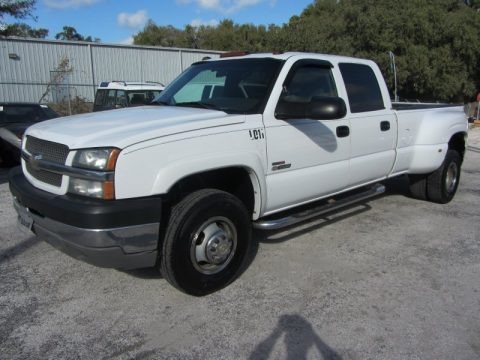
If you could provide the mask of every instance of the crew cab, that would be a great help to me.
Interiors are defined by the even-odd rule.
[[[227,57],[195,63],[168,86],[155,100],[156,105],[80,115],[43,122],[27,129],[22,146],[22,166],[10,172],[9,182],[21,226],[73,257],[98,266],[128,269],[157,266],[167,281],[184,292],[199,296],[218,290],[233,281],[241,272],[252,246],[252,226],[261,229],[278,229],[384,192],[383,180],[407,173],[413,197],[440,203],[450,202],[457,190],[466,143],[468,124],[462,106],[431,104],[392,104],[385,82],[377,65],[369,60],[320,54],[284,53]]]

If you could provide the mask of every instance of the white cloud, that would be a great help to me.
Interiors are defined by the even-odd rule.
[[[118,14],[117,19],[117,21],[120,26],[123,26],[131,28],[137,28],[145,24],[147,20],[147,12],[144,10],[140,10],[135,13],[122,13]]]
[[[215,10],[221,8],[221,4],[220,0],[197,0],[198,5],[203,8]]]
[[[99,2],[103,0],[44,0],[44,4],[48,7],[58,9],[77,8],[85,6],[89,6]]]
[[[199,18],[192,20],[190,24],[191,26],[196,28],[197,27],[203,26],[212,27],[216,27],[219,25],[219,21],[214,19],[208,20],[210,21],[205,21]]]
[[[233,13],[238,11],[245,7],[254,6],[262,2],[262,0],[233,0],[231,6],[226,9],[225,12],[228,13]]]
[[[127,38],[119,41],[120,44],[125,45],[132,45],[134,40],[132,35]]]
[[[268,2],[273,8],[276,4],[276,0],[176,0],[177,4],[182,5],[186,5],[195,4],[199,7],[204,9],[209,10],[220,12],[224,14],[231,14],[237,12],[246,7],[254,6],[259,4],[263,2]]]

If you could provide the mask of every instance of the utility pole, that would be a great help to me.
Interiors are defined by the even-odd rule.
[[[390,60],[391,66],[391,68],[393,72],[394,78],[394,101],[397,102],[399,101],[397,94],[397,76],[396,71],[395,56],[393,52],[391,51],[389,51]]]
[[[480,120],[480,93],[478,93],[477,96],[477,111],[476,120]]]

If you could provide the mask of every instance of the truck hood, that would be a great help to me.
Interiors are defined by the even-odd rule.
[[[27,129],[26,134],[43,139],[64,144],[73,149],[96,147],[117,147],[121,149],[140,142],[156,138],[203,129],[241,123],[245,121],[245,116],[229,115],[220,111],[194,108],[167,106],[146,106],[140,107],[114,110],[77,115],[49,120],[34,125]]]

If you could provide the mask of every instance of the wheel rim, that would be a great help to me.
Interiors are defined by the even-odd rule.
[[[190,254],[192,263],[196,270],[204,274],[214,274],[219,272],[226,268],[233,258],[237,245],[237,235],[236,228],[230,220],[224,217],[215,217],[209,219],[199,227],[192,237],[191,250]]]
[[[454,191],[457,184],[458,178],[458,167],[456,163],[455,162],[451,162],[448,167],[446,172],[445,181],[445,188],[447,192],[447,193],[451,193]]]

